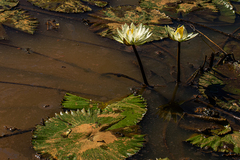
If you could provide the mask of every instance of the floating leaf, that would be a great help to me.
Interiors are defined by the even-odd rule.
[[[191,144],[195,145],[204,149],[208,149],[210,148],[217,152],[224,152],[229,153],[229,152],[233,153],[240,154],[240,133],[235,131],[232,132],[234,133],[228,134],[226,135],[221,137],[217,135],[211,136],[207,136],[203,134],[193,135],[195,136],[191,137],[185,141],[192,143]]]
[[[137,96],[131,95],[119,101],[111,103],[112,104],[107,105],[105,109],[101,110],[104,111],[102,112],[107,114],[110,113],[119,113],[125,117],[125,119],[116,124],[109,128],[110,130],[112,129],[121,128],[123,127],[135,125],[137,123],[142,119],[146,112],[146,101],[139,95]],[[88,109],[90,108],[95,109],[101,107],[105,105],[103,102],[97,102],[87,99],[73,95],[68,93],[65,97],[62,104],[64,108],[71,109],[81,109],[83,108]]]
[[[87,2],[92,5],[95,5],[99,7],[105,7],[108,3],[106,1],[92,0],[82,0],[86,2]]]
[[[235,21],[236,16],[235,14],[235,10],[234,12],[233,7],[230,2],[231,1],[225,0],[215,0],[214,2],[218,8],[220,13],[220,16],[217,18],[221,21],[229,23],[234,23]]]
[[[206,10],[210,10],[213,12],[220,12],[220,15],[219,20],[221,20],[225,22],[234,23],[235,19],[235,13],[231,4],[229,0],[214,0],[210,1],[202,0],[190,0],[192,1],[186,0],[181,0],[183,1],[175,0],[163,0],[165,1],[159,0],[141,0],[139,5],[143,8],[152,9],[156,9],[161,11],[169,15],[176,17],[180,13],[184,16],[193,11]],[[215,19],[217,18],[216,16]]]
[[[160,117],[166,120],[170,121],[172,119],[175,121],[177,121],[178,116],[181,117],[183,113],[183,109],[179,106],[184,103],[184,101],[182,102],[170,101],[169,103],[162,105],[158,107],[159,109],[157,113],[158,113],[159,117]]]
[[[126,117],[121,121],[110,127],[109,130],[120,128],[128,126],[136,125],[142,119],[146,112],[147,111],[146,106],[147,105],[146,102],[141,95],[136,96],[132,95],[130,95],[122,100],[111,104],[106,107],[103,111],[103,113],[118,113]]]
[[[89,99],[88,99],[81,97],[68,93],[67,92],[62,103],[63,108],[70,109],[83,109],[83,108],[87,110],[87,109],[91,108],[93,109],[97,109],[100,103],[101,105],[101,102],[96,102]]]
[[[2,12],[6,10],[9,10],[14,7],[18,5],[19,1],[17,0],[1,0],[0,3],[0,12]]]
[[[5,11],[1,13],[0,14],[0,23],[19,30],[32,34],[34,33],[38,24],[38,21],[35,19],[31,18],[29,14],[28,15],[25,11],[19,10],[11,10],[9,11]]]
[[[116,7],[112,7],[104,9],[106,10],[101,10],[95,13],[91,14],[88,14],[93,17],[91,19],[90,17],[90,22],[94,24],[90,28],[95,31],[100,35],[104,37],[112,38],[113,35],[117,34],[117,28],[119,28],[126,23],[129,24],[133,22],[136,25],[140,23],[144,24],[146,27],[150,29],[153,34],[152,35],[148,40],[148,41],[159,40],[163,38],[166,38],[167,36],[164,26],[158,26],[161,24],[171,24],[172,22],[170,18],[163,13],[159,12],[159,11],[154,9],[152,10],[145,10],[138,6],[118,6]]]
[[[44,9],[46,9],[52,11],[60,12],[73,13],[82,13],[87,11],[91,11],[92,9],[79,0],[27,0],[30,2],[35,5]],[[108,3],[104,1],[92,0],[83,0],[84,2],[88,2],[89,4],[94,5],[100,7],[105,7],[107,4]]]
[[[221,105],[221,109],[222,108],[238,112],[240,112],[240,100],[228,100],[227,102],[219,100],[218,102],[217,102],[220,107]]]
[[[199,78],[199,91],[207,98],[215,101],[217,105],[225,109],[231,110],[240,112],[239,111],[240,109],[239,104],[240,106],[240,100],[239,102],[240,96],[240,78],[238,75],[238,73],[240,69],[239,64],[236,62],[232,64],[225,64],[213,69],[212,71],[206,72]]]
[[[124,159],[136,153],[143,145],[144,139],[144,135],[135,134],[131,136],[117,136],[113,131],[109,131],[109,127],[116,123],[125,117],[120,114],[113,113],[111,114],[100,114],[100,110],[96,110],[92,111],[90,110],[86,111],[84,110],[73,111],[64,113],[56,114],[56,116],[49,119],[45,121],[45,125],[43,126],[38,125],[35,130],[33,134],[32,144],[34,149],[39,153],[46,156],[46,158],[49,154],[52,158],[61,160],[64,159],[78,159],[97,160],[95,159],[103,160],[110,159],[115,160]]]

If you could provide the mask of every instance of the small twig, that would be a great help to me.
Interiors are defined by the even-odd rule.
[[[223,44],[222,43],[222,48],[224,48],[224,47],[227,43],[229,41],[230,37],[227,37]],[[240,31],[240,27],[239,27],[230,34],[234,35],[239,29]]]
[[[227,55],[229,53],[227,53],[218,45],[209,38],[204,34],[198,30],[191,24],[190,27],[194,30],[201,34],[202,35],[207,39],[213,44],[217,47],[224,53]]]

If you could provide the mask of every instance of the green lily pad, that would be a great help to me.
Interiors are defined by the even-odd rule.
[[[218,106],[222,107],[222,108],[239,112],[240,108],[239,106],[240,104],[240,100],[239,102],[240,96],[240,80],[239,73],[240,69],[239,64],[236,62],[232,64],[226,64],[219,66],[213,70],[208,72],[205,72],[199,79],[199,90],[202,94],[205,97],[211,100],[214,100]]]
[[[135,96],[136,95],[131,95],[125,98],[120,101],[113,103],[107,106],[106,107],[103,111],[103,113],[119,113],[125,117],[123,120],[115,124],[109,128],[110,130],[124,127],[129,126],[135,125],[142,119],[145,114],[147,110],[146,106],[147,106],[146,102],[141,95]]]
[[[0,23],[7,26],[17,29],[21,31],[26,32],[32,34],[34,33],[37,27],[38,23],[38,21],[30,16],[30,15],[25,12],[27,11],[17,10],[8,10],[10,11],[5,11],[1,13],[0,14]]]
[[[103,103],[104,102],[99,102],[93,101],[90,99],[88,99],[81,97],[68,93],[67,92],[62,103],[63,108],[68,109],[83,109],[83,108],[87,110],[87,109],[92,108],[92,109],[96,109],[100,106],[99,105]]]
[[[86,111],[84,109],[80,111],[80,110],[57,114],[53,117],[46,120],[44,126],[38,125],[35,130],[33,134],[32,144],[34,149],[40,154],[46,157],[50,157],[54,159],[78,159],[97,160],[95,159],[103,160],[110,159],[115,160],[124,159],[136,153],[143,145],[144,139],[144,135],[135,134],[130,136],[119,136],[113,131],[109,131],[109,127],[116,123],[125,117],[120,114],[113,113],[111,114],[101,114],[99,110],[90,110]]]
[[[225,49],[223,50],[227,52],[225,53],[232,53],[236,54],[236,57],[234,58],[239,59],[240,58],[237,53],[240,51],[240,46],[238,41],[231,40],[229,41],[228,41],[226,45],[225,45],[223,49]]]
[[[159,26],[162,24],[172,24],[171,20],[168,16],[163,13],[162,13],[155,9],[149,10],[144,9],[138,6],[118,6],[116,7],[112,7],[104,9],[106,10],[101,10],[95,13],[91,14],[89,14],[92,18],[89,19],[92,24],[91,29],[96,32],[103,37],[107,37],[112,39],[113,35],[117,34],[117,28],[119,28],[126,23],[129,24],[133,22],[136,25],[140,23],[144,24],[146,27],[150,29],[153,34],[152,35],[148,40],[148,41],[159,40],[163,38],[166,38],[167,36],[164,26]]]
[[[41,8],[46,9],[52,11],[60,12],[71,13],[82,13],[88,11],[92,11],[92,9],[79,0],[28,0],[28,1],[37,6]],[[88,3],[92,5],[94,5],[100,7],[105,7],[108,3],[104,1],[94,0],[81,0]]]
[[[147,105],[145,100],[144,100],[142,96],[138,95],[138,96],[131,95],[119,101],[108,104],[103,102],[97,102],[87,99],[70,94],[67,94],[64,99],[62,104],[63,108],[70,109],[81,109],[85,108],[86,109],[90,109],[88,108],[94,109],[105,106],[106,105],[105,109],[101,111],[106,114],[111,113],[119,113],[125,117],[124,120],[121,121],[109,128],[110,130],[134,125],[140,121],[143,117],[147,111],[146,106]]]
[[[233,133],[224,135],[225,136],[220,136],[216,135],[212,136],[207,136],[203,134],[198,134],[193,136],[186,140],[188,142],[189,142],[194,145],[200,147],[204,149],[209,149],[210,147],[213,151],[220,152],[229,153],[229,152],[233,153],[240,154],[240,133],[236,131],[233,131]]]
[[[184,16],[191,12],[195,11],[204,10],[210,10],[213,12],[220,12],[220,15],[219,20],[226,22],[233,23],[234,23],[235,19],[235,13],[231,4],[229,0],[220,0],[222,1],[216,0],[209,1],[203,0],[191,0],[193,1],[185,0],[180,1],[178,0],[163,0],[165,1],[159,0],[141,0],[139,5],[143,8],[152,9],[156,9],[174,17],[178,17],[179,13]]]
[[[1,0],[0,3],[0,12],[2,12],[6,10],[9,10],[14,7],[18,5],[19,1],[17,0]]]

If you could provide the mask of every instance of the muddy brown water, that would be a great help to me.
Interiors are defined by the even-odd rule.
[[[8,41],[0,41],[8,45],[0,45],[0,135],[13,133],[6,130],[4,126],[11,127],[15,127],[22,130],[31,128],[40,123],[42,118],[46,119],[61,111],[61,102],[66,92],[69,92],[83,97],[101,101],[107,101],[113,99],[118,99],[131,93],[131,88],[137,89],[141,86],[133,81],[123,78],[110,75],[105,77],[102,73],[121,73],[142,81],[140,71],[135,64],[136,60],[131,48],[109,39],[103,38],[89,30],[89,27],[80,21],[81,18],[86,18],[88,14],[51,14],[54,12],[41,12],[40,8],[34,7],[25,0],[20,0],[20,8],[29,8],[29,12],[37,18],[40,23],[38,29],[34,35],[30,35],[4,26],[9,37]],[[190,158],[195,160],[210,159],[214,160],[221,159],[230,159],[232,158],[220,157],[215,154],[202,152],[197,148],[182,142],[190,136],[193,132],[187,131],[179,127],[174,123],[164,121],[156,116],[157,107],[168,102],[174,89],[176,75],[175,70],[175,60],[177,43],[169,40],[165,40],[157,42],[150,43],[137,47],[142,60],[150,84],[155,84],[166,85],[152,90],[148,90],[144,92],[144,96],[148,101],[148,112],[141,123],[142,133],[147,135],[147,143],[140,153],[128,159],[151,159],[168,157],[177,159]],[[16,160],[32,160],[37,159],[31,145],[31,131],[26,133],[0,138],[0,159],[3,160],[11,159]],[[205,55],[210,55],[212,51],[199,36],[190,41],[182,43],[182,82],[186,81],[188,78],[203,62]],[[189,99],[198,92],[195,89],[183,84],[179,88],[176,99],[181,100]],[[205,33],[217,44],[221,44],[226,39],[225,35],[200,27],[198,29]],[[209,24],[214,28],[220,29],[225,32],[230,33],[240,25],[238,20],[234,25],[226,24],[222,27],[213,23]],[[47,31],[45,23],[49,19],[54,19],[59,22],[60,28],[56,31]],[[133,0],[118,0],[116,1],[110,1],[111,6],[124,5],[137,5],[139,1]],[[197,104],[189,103],[185,107],[187,108]],[[30,48],[30,54],[25,51],[26,48]],[[170,52],[164,51],[159,47],[163,47]],[[237,50],[235,56],[239,57]]]

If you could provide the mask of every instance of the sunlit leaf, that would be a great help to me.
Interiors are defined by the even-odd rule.
[[[209,10],[213,12],[220,12],[220,17],[218,17],[219,19],[220,20],[225,22],[234,23],[235,19],[235,13],[231,4],[229,0],[214,0],[210,1],[202,0],[195,0],[189,1],[185,0],[181,1],[177,0],[141,0],[139,5],[143,8],[152,9],[156,9],[161,11],[169,15],[176,17],[181,13],[182,16],[184,16],[191,12],[195,11],[204,10],[208,11]],[[202,18],[206,18],[208,17],[204,17]],[[214,18],[217,19],[217,17]]]
[[[24,11],[20,10],[12,10],[8,11],[5,11],[1,13],[0,14],[0,23],[19,30],[22,31],[32,34],[34,33],[38,24],[38,22],[37,20],[33,18],[28,14]]]
[[[204,149],[212,149],[213,151],[220,152],[224,152],[229,153],[229,152],[233,153],[240,154],[240,133],[236,131],[233,131],[233,133],[224,135],[225,136],[220,136],[216,135],[212,136],[207,136],[203,134],[201,134],[195,135],[186,140],[187,141],[196,146],[200,147]]]
[[[230,0],[215,0],[214,2],[218,8],[220,13],[220,16],[217,18],[221,21],[229,23],[233,23],[235,22],[236,14],[235,16],[235,11],[233,10],[233,6],[231,5]]]
[[[81,97],[68,93],[67,92],[62,103],[63,108],[70,109],[83,109],[83,108],[87,110],[87,109],[91,108],[93,109],[97,109],[98,107],[101,103],[102,102],[96,102],[89,99],[88,99]]]
[[[115,160],[124,159],[136,153],[143,145],[144,139],[144,135],[134,134],[130,136],[120,136],[113,131],[109,131],[109,127],[122,120],[125,117],[120,114],[113,113],[109,114],[101,114],[99,110],[87,111],[83,110],[73,111],[64,113],[56,114],[56,116],[46,120],[44,126],[38,125],[33,133],[33,137],[32,141],[33,147],[36,151],[44,156],[49,157],[60,160],[65,159],[72,159],[103,160],[110,159]]]
[[[164,118],[162,119],[170,121],[172,119],[175,121],[177,121],[177,118],[182,116],[183,112],[183,110],[180,106],[180,105],[185,102],[181,102],[171,101],[169,103],[159,106],[158,109],[159,109],[157,113],[158,113],[159,117]]]
[[[146,27],[150,29],[153,34],[152,35],[148,40],[148,41],[159,40],[163,38],[166,38],[167,36],[164,26],[159,26],[162,24],[171,24],[172,22],[170,18],[163,13],[162,13],[157,10],[153,9],[154,10],[145,10],[138,6],[119,6],[115,7],[112,7],[104,9],[106,10],[101,10],[95,13],[91,14],[89,14],[92,18],[89,19],[92,24],[91,29],[95,31],[100,35],[104,37],[112,38],[113,35],[117,34],[117,30],[115,29],[119,28],[126,23],[129,25],[133,22],[136,26],[140,23],[144,24]]]
[[[145,100],[139,95],[137,96],[131,95],[119,101],[113,102],[112,102],[105,107],[102,111],[102,112],[107,114],[110,113],[118,113],[124,116],[124,120],[121,121],[109,128],[110,129],[122,128],[123,127],[135,125],[142,119],[146,112],[147,111],[146,106],[147,105]],[[107,104],[108,103],[101,102],[97,102],[84,98],[80,97],[67,93],[62,103],[63,107],[63,108],[70,109],[84,109],[82,108],[89,109],[95,109],[100,107],[101,108]]]
[[[17,0],[1,0],[0,3],[0,12],[2,12],[6,10],[9,10],[14,7],[18,5],[17,4],[20,2]]]
[[[135,96],[136,95],[131,95],[125,98],[120,101],[113,103],[107,106],[103,111],[103,113],[118,113],[126,117],[121,121],[117,123],[109,128],[110,130],[123,127],[135,125],[141,120],[145,114],[147,110],[146,106],[147,106],[146,102],[141,95]]]
[[[46,9],[52,11],[60,12],[73,13],[80,13],[93,10],[90,7],[79,0],[27,0],[30,2],[35,5],[44,9]],[[104,1],[94,0],[83,0],[81,1],[87,2],[92,5],[93,5],[100,7],[105,7],[107,4],[108,3]]]

